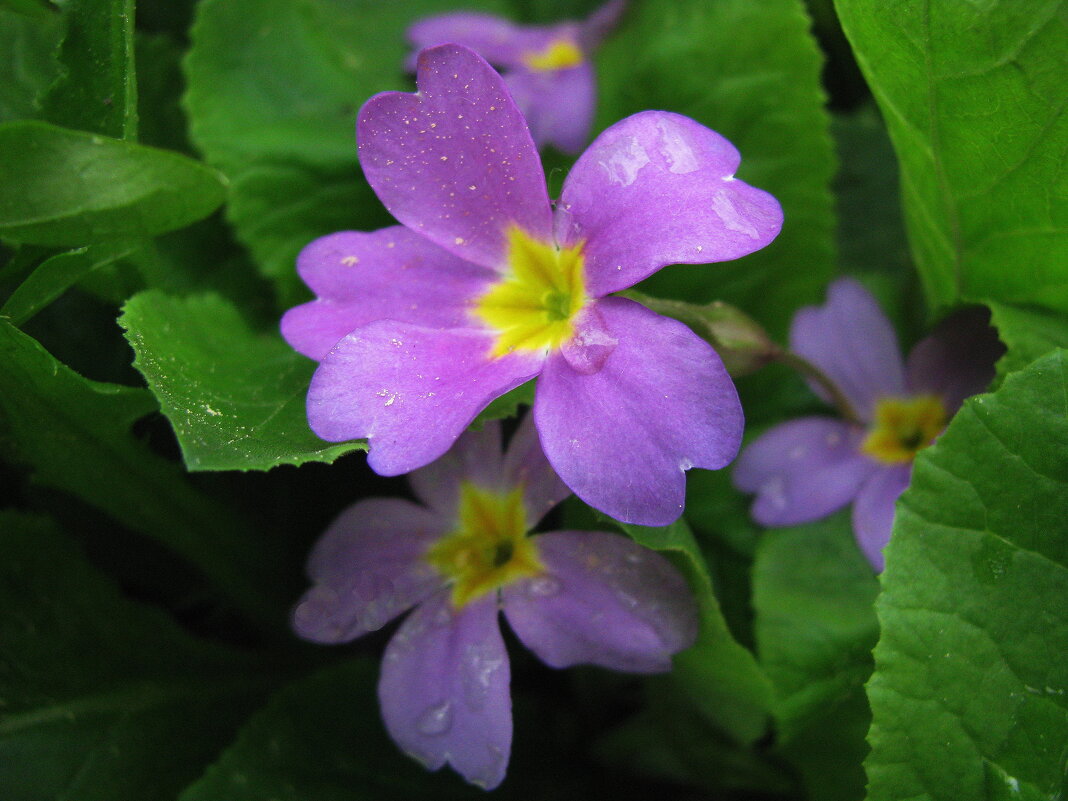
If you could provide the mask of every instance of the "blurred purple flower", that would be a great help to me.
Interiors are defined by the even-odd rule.
[[[343,643],[375,630],[414,606],[415,610],[401,625],[386,648],[378,689],[383,719],[392,738],[409,754],[433,770],[448,762],[469,781],[490,790],[504,779],[512,737],[509,664],[496,614],[502,610],[519,639],[552,668],[589,663],[627,672],[650,673],[670,670],[672,655],[692,645],[697,633],[697,608],[683,578],[664,557],[619,535],[596,531],[558,531],[531,537],[525,536],[546,512],[570,493],[546,463],[528,415],[502,458],[499,425],[490,423],[480,432],[467,432],[443,459],[410,475],[411,486],[425,506],[398,499],[366,499],[349,508],[331,525],[309,556],[307,571],[314,584],[293,611],[293,625],[299,636],[321,643]]]
[[[714,350],[685,326],[624,298],[608,297],[668,265],[736,259],[770,243],[781,227],[782,211],[773,197],[734,178],[740,155],[726,139],[688,118],[667,112],[638,113],[607,129],[575,163],[554,210],[530,133],[498,74],[473,51],[449,44],[422,52],[416,95],[389,91],[367,101],[358,118],[360,164],[376,194],[403,225],[372,232],[340,232],[312,242],[298,257],[298,271],[319,299],[286,312],[282,333],[295,349],[321,362],[308,389],[308,420],[315,433],[330,442],[367,437],[370,466],[383,476],[403,474],[438,459],[491,400],[539,375],[533,413],[548,460],[567,485],[586,502],[625,522],[664,526],[678,517],[684,506],[686,469],[723,467],[736,456],[744,421],[734,385]]]
[[[818,416],[801,418],[773,427],[744,449],[733,471],[734,484],[741,490],[757,494],[751,511],[756,522],[769,527],[790,526],[822,518],[853,501],[852,524],[860,548],[877,571],[883,570],[882,548],[889,542],[896,500],[908,485],[916,452],[932,444],[966,397],[984,390],[994,376],[994,363],[1004,350],[983,309],[973,308],[950,315],[903,360],[891,325],[869,292],[853,279],[841,279],[830,285],[825,306],[802,308],[794,318],[790,333],[790,349],[818,367],[835,383],[856,412],[859,423]],[[825,393],[812,386],[826,400]]]
[[[611,0],[583,22],[566,22],[549,26],[522,26],[492,15],[472,12],[447,13],[422,19],[409,28],[408,37],[417,50],[446,43],[458,44],[472,49],[500,70],[513,98],[526,118],[535,142],[539,147],[550,144],[567,153],[578,153],[587,142],[595,110],[595,75],[589,57],[610,29],[615,26],[624,7],[622,0]],[[413,53],[410,66],[414,69],[416,57]]]

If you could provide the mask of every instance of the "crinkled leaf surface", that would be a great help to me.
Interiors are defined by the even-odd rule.
[[[1068,23],[1061,0],[992,0],[980,3],[947,3],[907,0],[873,3],[866,0],[836,0],[841,21],[886,120],[900,165],[905,216],[912,248],[931,306],[937,309],[968,299],[990,299],[1068,309],[1068,283],[1064,279],[1064,266],[1068,261],[1068,173],[1064,169],[1068,122],[1064,84],[1068,46]]]
[[[999,378],[1022,368],[1058,347],[1068,347],[1068,318],[1039,308],[1014,306],[996,302],[990,302],[992,323],[997,330],[999,338],[1007,348],[1005,355],[999,360],[997,367]]]
[[[64,71],[43,100],[42,117],[58,125],[121,139],[136,140],[138,120],[136,79],[134,65],[134,0],[67,0],[63,9],[65,31],[58,56]]]
[[[136,354],[135,366],[141,371],[175,430],[189,470],[264,470],[282,464],[298,465],[309,460],[331,462],[346,452],[366,448],[362,441],[331,445],[318,438],[307,426],[304,400],[315,363],[292,350],[277,333],[257,333],[243,320],[233,304],[215,294],[176,299],[155,290],[139,294],[126,303],[120,321]]]
[[[274,547],[258,538],[227,508],[208,499],[187,484],[176,466],[155,455],[129,432],[133,422],[155,410],[156,404],[146,390],[87,380],[59,362],[32,339],[0,319],[0,449],[8,457],[31,468],[35,482],[64,490],[103,510],[128,527],[152,537],[193,564],[248,613],[261,621],[275,621],[279,613],[268,597],[274,586]]]
[[[402,66],[408,50],[403,31],[418,17],[458,10],[448,0],[410,0],[401,4],[373,0],[207,0],[198,6],[192,48],[185,64],[189,87],[186,98],[193,138],[208,160],[228,175],[234,184],[228,215],[265,274],[277,283],[281,305],[292,305],[307,294],[295,274],[294,259],[301,248],[316,237],[339,230],[379,228],[392,222],[362,178],[357,164],[354,132],[357,109],[372,95],[388,89],[414,89]],[[464,3],[465,9],[504,13],[506,4],[489,0]]]
[[[640,544],[669,555],[687,577],[699,605],[701,625],[696,645],[675,656],[670,680],[680,688],[706,719],[714,723],[738,742],[750,744],[763,734],[771,701],[771,685],[752,654],[735,640],[727,626],[715,595],[706,562],[687,524],[682,519],[666,527],[647,527],[616,523],[619,527]]]
[[[873,751],[866,763],[871,801],[1023,797],[1062,798],[1068,789],[1064,765],[1068,746],[1068,512],[1068,351],[1059,350],[1008,376],[997,392],[968,400],[936,444],[918,456],[911,485],[899,501],[877,610],[883,634],[875,651],[876,670],[868,688],[874,719],[869,739]],[[1033,788],[1026,795],[1005,796],[1004,784]]]
[[[0,607],[0,697],[4,698],[0,726],[0,796],[7,801],[127,801],[166,801],[202,771],[269,686],[270,679],[255,673],[255,663],[247,655],[194,639],[159,610],[128,600],[47,519],[0,511]]]
[[[777,336],[784,332],[794,309],[818,301],[821,290],[834,271],[834,214],[829,185],[835,168],[819,74],[821,60],[802,4],[796,0],[724,0],[715,4],[697,0],[631,2],[622,28],[607,39],[597,58],[600,81],[599,127],[605,127],[628,115],[646,109],[662,109],[686,114],[726,136],[742,153],[738,177],[775,195],[784,208],[785,224],[777,240],[763,250],[735,262],[666,268],[644,285],[648,292],[693,301],[724,300],[737,306],[766,325]]]
[[[872,717],[862,688],[873,670],[871,651],[879,634],[873,604],[879,590],[877,578],[855,544],[848,512],[842,512],[830,518],[799,527],[767,531],[758,545],[753,573],[754,624],[760,662],[775,687],[775,702],[772,708],[778,731],[777,749],[798,768],[812,797],[827,801],[858,801],[863,798],[866,780],[860,763],[868,750],[864,739]]]
[[[0,236],[29,244],[76,247],[119,238],[147,237],[180,228],[208,215],[225,200],[225,180],[214,170],[182,155],[92,134],[78,132],[39,122],[21,121],[0,125]]]

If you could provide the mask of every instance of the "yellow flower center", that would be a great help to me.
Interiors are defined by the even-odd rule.
[[[575,67],[583,63],[583,53],[576,43],[566,38],[560,38],[552,41],[542,51],[530,51],[523,54],[522,59],[525,65],[529,68],[536,71],[550,71]]]
[[[574,334],[573,318],[587,302],[584,285],[584,263],[581,244],[571,248],[559,249],[554,245],[538,241],[515,225],[507,231],[507,271],[504,277],[475,301],[474,315],[498,333],[491,356],[498,357],[516,350],[536,351],[557,348]]]
[[[912,398],[886,398],[877,402],[875,410],[875,422],[862,445],[863,452],[880,462],[891,464],[907,463],[913,459],[918,451],[928,446],[943,429],[946,423],[945,409],[940,399],[934,396],[919,396]]]
[[[535,542],[526,536],[528,529],[521,485],[506,494],[484,489],[465,481],[461,485],[457,529],[436,542],[427,552],[426,559],[440,573],[452,582],[452,605],[458,609],[466,604],[519,579],[543,572]]]

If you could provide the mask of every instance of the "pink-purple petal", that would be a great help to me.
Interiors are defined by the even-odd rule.
[[[498,623],[496,595],[491,594],[456,611],[451,607],[447,593],[441,593],[420,605],[404,622],[386,648],[378,690],[383,719],[392,738],[407,753],[434,771],[447,762],[468,781],[489,790],[495,787],[504,779],[510,752],[512,733],[509,662]]]
[[[821,518],[846,505],[855,498],[864,482],[880,468],[858,450],[866,432],[858,427],[833,418],[805,417],[773,427],[745,448],[734,465],[732,476],[735,486],[744,492],[757,494],[750,513],[757,522],[768,527],[791,526]]]
[[[320,361],[338,341],[355,328],[380,319],[390,319],[438,328],[469,325],[471,299],[483,293],[496,276],[495,272],[460,259],[400,225],[371,232],[340,232],[317,239],[304,248],[297,260],[298,274],[318,296],[318,300],[290,309],[281,320],[282,335],[297,351]]]
[[[528,526],[532,528],[554,507],[572,493],[552,469],[545,456],[540,443],[532,414],[528,413],[510,440],[501,472],[505,486],[522,486]]]
[[[818,367],[837,385],[853,406],[862,421],[873,420],[874,405],[880,398],[905,395],[904,366],[894,330],[873,296],[856,279],[842,278],[829,285],[827,302],[823,305],[802,308],[795,316],[790,330],[790,348]],[[810,384],[815,392],[827,401],[827,395],[816,384]]]
[[[965,398],[985,390],[995,376],[995,362],[1005,353],[1005,346],[999,341],[996,331],[989,325],[990,313],[983,307],[971,307],[951,314],[911,350],[906,362],[906,373],[909,389],[915,393],[931,393],[941,397],[950,416],[957,411]]]
[[[470,482],[487,489],[505,489],[509,488],[503,476],[502,463],[502,440],[498,421],[488,421],[479,431],[469,430],[462,434],[448,452],[426,466],[409,473],[408,480],[417,497],[448,520],[454,520],[461,492],[461,483]]]
[[[593,52],[601,43],[608,33],[618,25],[626,6],[625,0],[610,0],[597,9],[584,21],[579,25],[578,38],[583,50],[587,53]]]
[[[529,125],[532,137],[538,146],[551,145],[565,153],[578,154],[586,144],[593,121],[596,94],[594,69],[588,61],[574,67],[549,71],[514,70],[505,75],[505,81]]]
[[[550,463],[566,484],[585,502],[624,522],[646,525],[667,525],[681,514],[685,499],[685,471],[691,467],[722,468],[736,455],[741,439],[743,415],[734,386],[715,351],[683,324],[654,313],[636,303],[619,297],[596,302],[608,332],[619,341],[598,372],[586,375],[576,372],[560,354],[550,355],[537,386],[534,413],[542,444]]]
[[[890,539],[894,517],[896,500],[908,486],[911,474],[912,463],[882,468],[873,474],[860,490],[852,510],[852,522],[855,536],[859,547],[877,572],[881,572],[884,567],[883,550]]]
[[[383,319],[351,332],[323,359],[312,379],[307,399],[309,424],[318,437],[335,442],[367,437],[369,444],[368,464],[381,475],[399,475],[423,466],[444,454],[489,401],[532,378],[542,366],[543,356],[516,353],[490,359],[493,334],[479,329],[437,330]]]
[[[423,50],[419,57],[416,94],[385,92],[370,99],[360,111],[357,130],[358,152],[365,176],[383,203],[401,223],[463,259],[497,270],[504,268],[507,229],[515,224],[537,239],[548,241],[551,234],[551,212],[540,160],[524,120],[498,74],[475,52],[453,44]]]
[[[407,37],[417,50],[429,47],[451,43],[472,49],[492,64],[500,66],[518,66],[522,64],[523,29],[506,19],[488,14],[473,12],[455,12],[437,15],[420,19],[408,29]],[[414,69],[418,53],[412,55],[410,67]]]
[[[447,521],[430,511],[402,499],[373,498],[361,501],[345,510],[331,525],[316,544],[308,560],[307,573],[314,583],[294,609],[292,620],[294,629],[302,638],[323,643],[346,642],[381,627],[398,615],[427,598],[442,586],[442,579],[423,557],[431,544],[448,530]]]
[[[557,668],[578,664],[593,664],[621,671],[648,673],[670,670],[671,656],[693,644],[698,628],[697,609],[684,579],[666,558],[619,535],[595,531],[563,531],[544,534],[535,538],[546,573],[511,584],[503,592],[505,616],[521,641],[549,665]]]
[[[774,197],[733,177],[740,158],[736,149],[721,135],[680,114],[649,110],[631,116],[605,130],[579,158],[564,183],[555,221],[556,239],[563,246],[585,241],[587,288],[595,298],[629,287],[668,264],[717,262],[739,258],[771,243],[781,228],[783,211]]]

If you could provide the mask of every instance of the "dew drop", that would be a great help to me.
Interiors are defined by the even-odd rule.
[[[561,585],[558,580],[550,576],[542,576],[532,580],[529,585],[529,592],[533,595],[542,597],[546,597],[554,595],[560,591]]]
[[[452,724],[452,703],[447,700],[437,705],[432,706],[425,710],[417,721],[417,728],[422,734],[430,736],[442,735],[448,731]]]

